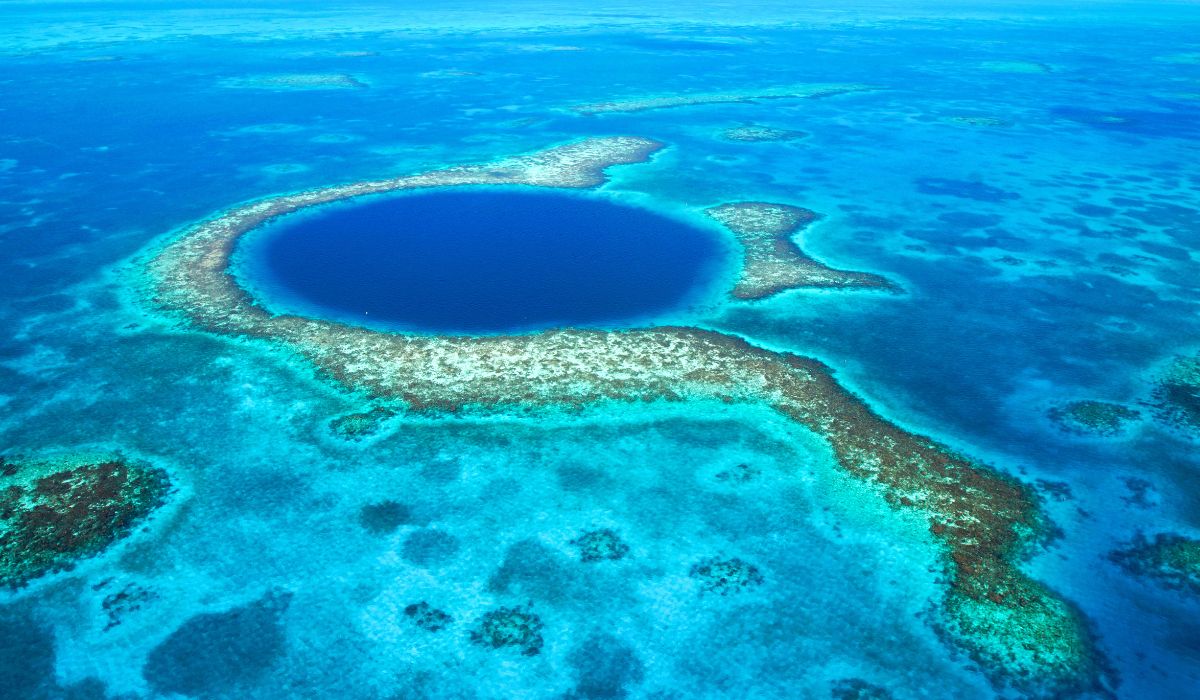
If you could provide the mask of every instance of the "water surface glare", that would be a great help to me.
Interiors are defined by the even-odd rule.
[[[349,205],[337,205],[287,219],[245,241],[240,272],[244,282],[274,310],[318,315],[336,320],[437,333],[490,333],[564,326],[643,324],[655,315],[675,311],[698,299],[722,266],[724,247],[715,234],[645,209],[582,196],[507,191],[457,192],[381,197]]]

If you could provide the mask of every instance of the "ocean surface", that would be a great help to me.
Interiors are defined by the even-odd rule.
[[[15,461],[82,451],[113,451],[163,468],[172,481],[165,503],[108,547],[0,593],[0,696],[7,698],[940,698],[1049,697],[1037,683],[1012,688],[938,630],[944,553],[930,540],[928,523],[843,472],[825,442],[764,408],[715,400],[615,403],[462,415],[412,412],[345,387],[269,341],[220,336],[162,318],[143,277],[146,256],[192,223],[266,196],[487,162],[595,136],[638,135],[666,145],[645,163],[616,166],[596,191],[538,194],[501,188],[413,194],[320,208],[257,231],[238,252],[240,272],[266,309],[345,321],[367,310],[381,328],[421,333],[533,331],[563,324],[616,328],[668,323],[728,333],[764,348],[817,358],[885,419],[1026,484],[1051,523],[1020,567],[1077,608],[1111,680],[1085,697],[1188,698],[1200,689],[1200,587],[1136,573],[1112,555],[1143,535],[1200,536],[1200,423],[1161,420],[1156,388],[1170,363],[1200,351],[1200,7],[1193,3],[678,3],[600,2],[384,3],[0,2],[0,455]],[[732,241],[701,212],[726,202],[777,202],[820,214],[797,238],[805,253],[832,266],[884,275],[899,291],[792,290],[753,302],[726,298]],[[1077,400],[1120,405],[1136,416],[1117,428],[1090,430],[1055,418]],[[717,93],[743,97],[663,108],[588,114],[575,105]],[[702,582],[715,560],[754,564],[739,590]],[[813,83],[871,87],[830,97],[746,99]],[[514,612],[521,644],[481,643],[495,611]],[[563,239],[537,221],[587,220],[592,235]],[[421,221],[420,234],[397,236],[396,216]],[[518,283],[536,291],[528,306],[503,293]],[[591,560],[588,547],[615,533],[619,538]],[[504,215],[473,215],[499,198]],[[18,555],[0,538],[0,564]]]

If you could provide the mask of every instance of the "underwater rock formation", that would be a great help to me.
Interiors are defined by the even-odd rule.
[[[1130,573],[1152,579],[1166,587],[1200,596],[1200,540],[1173,533],[1160,533],[1151,540],[1140,534],[1125,547],[1110,553],[1109,558]]]
[[[1085,435],[1089,434],[1108,437],[1117,435],[1124,431],[1130,423],[1139,419],[1141,415],[1139,411],[1114,403],[1092,400],[1079,400],[1051,408],[1046,415],[1064,432]]]
[[[682,401],[696,396],[766,406],[825,440],[838,464],[849,476],[869,483],[891,507],[923,516],[943,557],[946,586],[939,610],[946,639],[969,652],[998,683],[1059,693],[1098,688],[1107,680],[1083,616],[1071,605],[1023,572],[1018,562],[1049,530],[1030,487],[885,420],[835,379],[833,369],[814,359],[758,347],[739,337],[691,327],[668,326],[622,331],[566,329],[516,336],[424,336],[382,332],[312,318],[271,314],[256,303],[230,273],[230,257],[239,236],[283,214],[361,195],[428,187],[500,184],[579,188],[603,184],[609,166],[645,161],[662,144],[637,137],[594,138],[488,164],[455,167],[387,180],[370,181],[271,197],[235,207],[181,231],[150,255],[145,285],[157,310],[192,328],[227,336],[265,341],[307,359],[321,375],[351,391],[406,404],[411,411],[491,413],[541,407],[573,408],[608,401]],[[955,196],[995,196],[976,183],[944,185]]]
[[[158,599],[158,594],[136,583],[129,583],[120,589],[105,596],[102,601],[101,608],[106,615],[107,621],[103,629],[107,631],[120,625],[128,615],[141,609],[143,605]]]
[[[544,625],[538,616],[525,608],[518,606],[513,608],[503,607],[486,613],[478,623],[476,629],[470,633],[471,641],[490,649],[515,648],[524,656],[535,656],[539,654],[544,642],[541,632]]]
[[[206,697],[221,694],[255,683],[282,654],[286,639],[281,618],[288,608],[292,593],[274,591],[249,604],[221,612],[200,614],[189,619],[149,653],[142,675],[157,692]]]
[[[690,576],[698,580],[705,592],[716,593],[723,596],[761,585],[765,580],[757,567],[739,558],[724,560],[716,558],[708,558],[694,565],[690,571]]]
[[[593,562],[622,559],[628,552],[629,548],[612,529],[606,528],[587,532],[570,542],[580,550],[580,558],[582,562]]]
[[[792,236],[818,218],[817,214],[808,210],[786,205],[755,202],[738,202],[710,208],[705,211],[708,216],[721,223],[733,233],[745,251],[739,281],[731,293],[735,298],[749,300],[763,299],[788,289],[806,288],[846,288],[850,287],[893,289],[893,285],[885,279],[873,274],[838,270],[825,266],[805,254],[792,240]]]
[[[404,613],[417,627],[430,632],[437,632],[447,627],[453,620],[451,615],[439,609],[434,608],[424,600],[414,604],[407,605],[404,609]]]
[[[329,90],[366,88],[367,84],[348,74],[325,74],[321,73],[309,74],[300,73],[298,74],[275,74],[255,75],[224,79],[220,84],[222,87],[240,89],[284,90]]]
[[[1189,430],[1200,430],[1200,357],[1177,357],[1158,379],[1152,393],[1152,410],[1157,419],[1173,427]]]
[[[41,461],[15,462],[0,459],[0,587],[18,588],[45,574],[70,569],[79,560],[96,555],[127,535],[163,502],[170,488],[169,478],[163,470],[117,456],[67,455]]]
[[[893,696],[887,689],[859,678],[849,678],[836,680],[831,687],[831,699],[836,700],[890,700]]]
[[[329,424],[330,430],[336,435],[345,439],[353,441],[361,440],[379,433],[388,419],[396,416],[396,411],[383,407],[377,407],[368,411],[348,414],[332,419]]]
[[[411,509],[404,504],[389,499],[381,502],[364,505],[359,512],[359,522],[365,529],[373,534],[387,534],[395,531],[398,527],[411,522]]]
[[[810,135],[804,131],[761,126],[744,126],[727,129],[723,134],[724,138],[731,141],[752,143],[759,142],[779,142],[796,140],[805,138]]]

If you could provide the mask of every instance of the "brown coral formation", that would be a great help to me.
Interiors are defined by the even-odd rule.
[[[47,573],[69,569],[79,560],[98,554],[126,535],[163,501],[169,489],[169,480],[162,470],[112,456],[94,460],[78,457],[64,457],[52,461],[23,463],[3,462],[3,475],[0,479],[0,587],[18,588]]]
[[[945,631],[1001,681],[1058,692],[1094,686],[1101,677],[1098,660],[1080,615],[1059,597],[1023,573],[1017,563],[1024,548],[1044,527],[1029,488],[887,421],[837,383],[830,368],[813,359],[762,349],[734,336],[688,327],[662,327],[631,331],[557,330],[522,336],[460,337],[390,334],[311,318],[273,315],[253,301],[229,273],[230,254],[239,236],[272,218],[309,206],[360,195],[412,188],[489,184],[517,184],[579,188],[602,183],[606,166],[642,161],[661,146],[644,138],[618,137],[588,140],[489,165],[458,167],[390,180],[374,181],[269,198],[232,209],[184,231],[149,261],[153,298],[159,307],[210,333],[268,340],[306,357],[322,374],[355,391],[406,403],[412,410],[491,411],[537,406],[574,406],[606,401],[685,400],[695,396],[765,404],[826,440],[843,470],[874,485],[893,508],[917,511],[928,520],[930,532],[944,552],[948,585],[943,603]]]
[[[739,281],[731,293],[735,298],[747,300],[762,299],[789,289],[806,288],[864,288],[893,290],[894,286],[882,277],[868,273],[838,270],[827,266],[806,255],[791,237],[819,218],[817,214],[809,210],[787,205],[758,202],[740,202],[721,205],[707,209],[706,214],[730,230],[744,249],[744,259]]]

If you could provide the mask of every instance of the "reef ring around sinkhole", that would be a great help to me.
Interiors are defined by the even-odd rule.
[[[994,681],[1032,695],[1054,696],[1105,688],[1113,683],[1081,612],[1021,569],[1020,558],[1050,530],[1029,486],[887,421],[836,381],[833,371],[818,360],[759,347],[735,336],[684,325],[628,330],[559,329],[523,335],[465,336],[391,333],[309,317],[270,314],[239,285],[230,268],[232,251],[242,235],[280,216],[314,206],[364,195],[424,188],[500,185],[585,189],[603,185],[607,167],[645,162],[664,145],[645,138],[623,136],[587,139],[503,160],[269,197],[234,207],[173,234],[139,260],[140,284],[155,311],[201,332],[263,341],[306,360],[323,376],[347,389],[423,412],[517,412],[530,407],[572,407],[610,401],[682,401],[699,397],[764,405],[827,441],[840,468],[851,477],[870,483],[891,507],[923,516],[942,557],[945,584],[936,623],[946,639],[971,655]],[[744,281],[759,249],[776,274],[782,261],[795,259],[784,234],[809,221],[788,205],[756,204],[722,212],[723,222],[746,248]],[[755,299],[778,292],[780,286],[768,283],[740,298]]]

